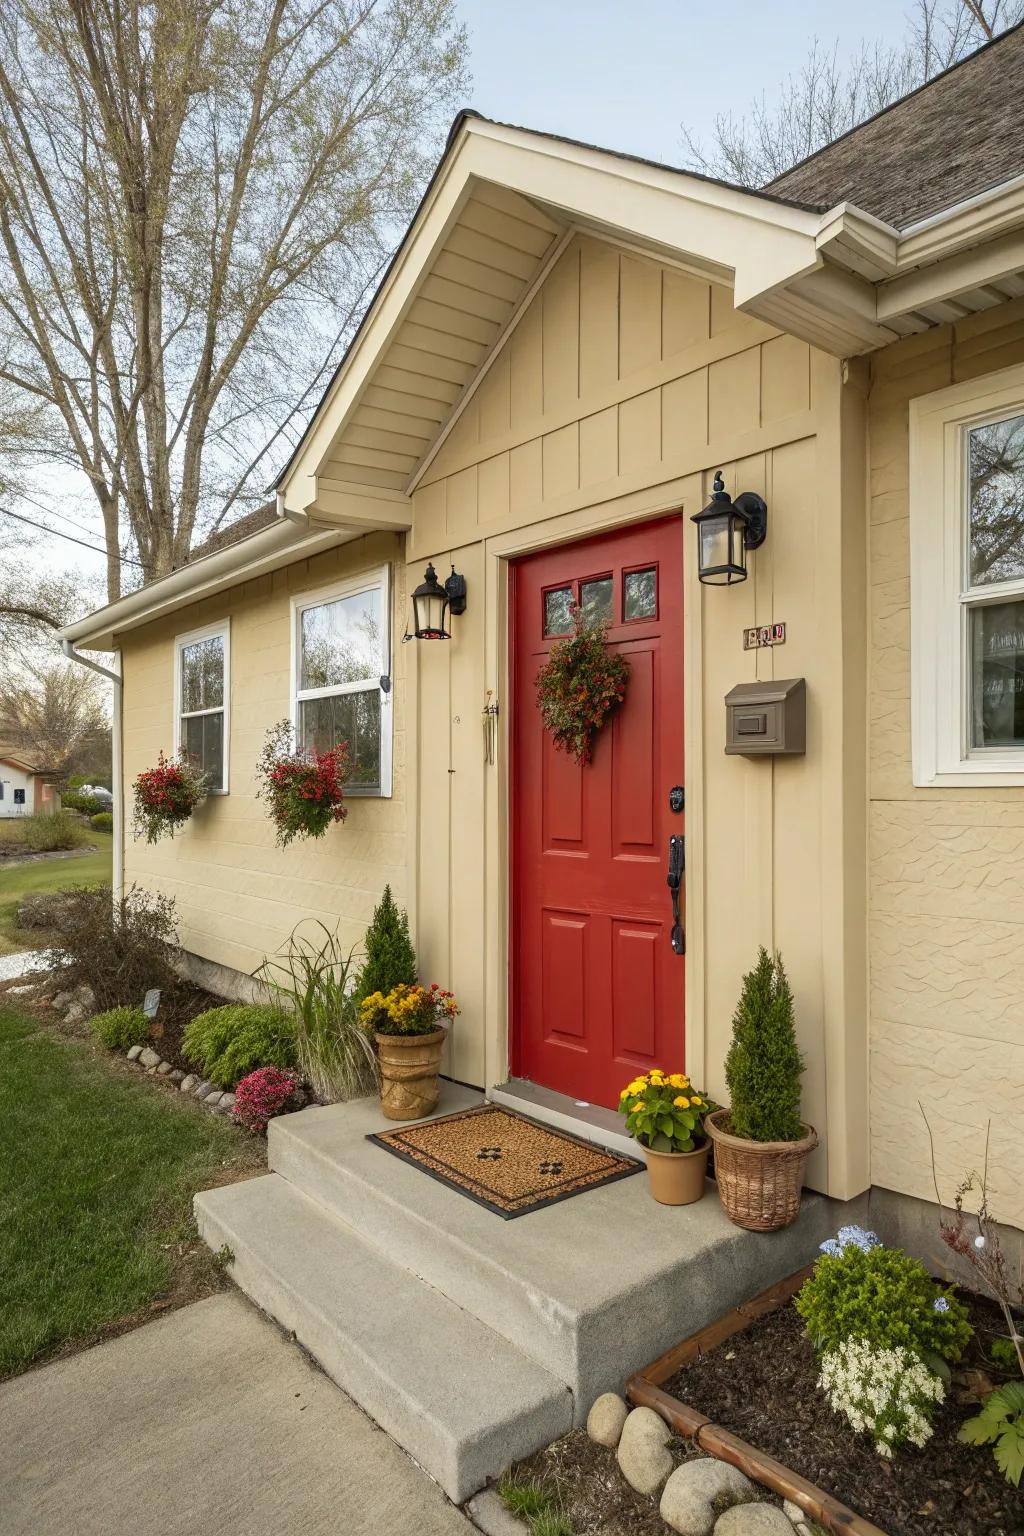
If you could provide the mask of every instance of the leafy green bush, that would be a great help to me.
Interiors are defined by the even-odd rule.
[[[959,1359],[972,1333],[966,1310],[951,1288],[941,1288],[918,1261],[901,1250],[878,1245],[866,1249],[851,1243],[837,1255],[823,1254],[795,1299],[795,1305],[806,1324],[809,1337],[819,1354],[838,1350],[848,1339],[862,1340],[875,1349],[909,1348],[921,1357],[936,1356],[947,1362]]]
[[[23,819],[21,825],[25,844],[28,849],[35,852],[44,852],[71,849],[81,846],[86,842],[86,834],[79,819],[63,809],[55,812],[35,815]]]
[[[144,1045],[149,1038],[150,1030],[149,1021],[141,1008],[136,1006],[122,1006],[94,1015],[89,1021],[89,1029],[107,1048],[126,1050],[135,1045]]]
[[[995,1460],[1007,1481],[1019,1488],[1024,1472],[1024,1381],[1015,1381],[1004,1384],[988,1395],[979,1414],[965,1422],[960,1428],[958,1438],[964,1442],[977,1445],[992,1444]]]
[[[90,816],[89,820],[92,827],[98,830],[108,831],[112,831],[113,827],[113,814],[108,811],[101,811]]]
[[[103,809],[102,802],[95,796],[82,793],[74,789],[68,789],[61,794],[62,808],[74,810],[88,816],[98,813]]]
[[[71,990],[83,984],[90,986],[101,1009],[137,1002],[153,986],[169,993],[182,985],[175,968],[175,905],[173,899],[131,887],[119,901],[114,902],[110,885],[64,891],[50,913],[56,937],[51,948],[52,969],[61,989]]]
[[[365,959],[355,984],[354,997],[357,1004],[373,993],[386,994],[401,983],[412,985],[417,981],[417,962],[410,936],[407,913],[395,903],[390,886],[386,884],[381,900],[375,909],[365,940]]]
[[[795,1035],[792,995],[779,954],[770,956],[762,946],[755,969],[746,975],[733,1020],[733,1037],[724,1068],[730,1095],[729,1130],[737,1136],[760,1142],[800,1140],[804,1133],[800,1117],[800,1079],[804,1066]]]
[[[195,1017],[185,1029],[182,1044],[182,1054],[201,1071],[204,1077],[223,1089],[233,1089],[242,1077],[262,1066],[293,1068],[296,1064],[296,1032],[294,1016],[284,1008],[263,1004],[230,1004],[209,1010]]]

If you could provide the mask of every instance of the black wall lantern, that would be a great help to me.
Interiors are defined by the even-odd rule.
[[[705,508],[691,519],[698,528],[698,578],[704,584],[727,585],[743,581],[747,578],[746,551],[757,548],[765,541],[767,525],[767,505],[763,498],[752,492],[741,493],[734,502],[724,487],[722,476],[719,470],[715,475],[711,500]]]
[[[423,582],[412,593],[415,639],[449,639],[451,635],[445,623],[449,615],[461,615],[466,610],[466,578],[455,571],[454,567],[443,585],[438,580],[433,564],[429,563],[426,569]]]

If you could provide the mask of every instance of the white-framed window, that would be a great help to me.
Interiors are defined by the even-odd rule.
[[[292,675],[293,721],[297,746],[322,752],[346,741],[351,757],[351,771],[346,794],[390,797],[392,785],[391,633],[389,568],[384,567],[292,599]]]
[[[177,749],[186,753],[195,766],[209,775],[209,793],[227,793],[229,788],[230,697],[230,621],[225,621],[175,638],[174,727]]]
[[[910,401],[910,483],[913,777],[916,785],[1024,786],[1024,367],[1018,366]]]

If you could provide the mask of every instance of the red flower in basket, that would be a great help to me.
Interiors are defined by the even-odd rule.
[[[134,786],[133,830],[136,837],[145,836],[148,843],[154,843],[167,833],[173,837],[175,829],[186,822],[207,794],[207,777],[195,767],[183,752],[179,760],[167,759],[161,751],[158,755],[157,767],[139,773]]]
[[[298,750],[292,746],[292,723],[285,719],[269,730],[257,765],[258,797],[265,801],[281,847],[285,847],[296,837],[323,837],[330,825],[344,821],[347,815],[343,787],[351,773],[351,757],[348,744],[343,742],[324,752]]]

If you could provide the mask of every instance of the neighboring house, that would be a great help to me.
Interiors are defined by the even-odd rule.
[[[0,745],[0,819],[52,812],[60,808],[61,801],[53,775],[29,762],[16,753]]]
[[[184,944],[215,984],[233,988],[305,918],[320,919],[356,943],[386,880],[409,909],[424,978],[454,987],[462,1005],[446,1070],[481,1088],[527,1078],[549,1094],[514,1087],[534,1113],[615,1104],[620,1085],[641,1066],[682,1066],[720,1097],[734,1000],[760,943],[780,949],[793,985],[806,1064],[805,1115],[822,1133],[809,1183],[842,1198],[870,1187],[933,1198],[925,1105],[947,1189],[981,1159],[988,1121],[994,1202],[1001,1219],[1024,1227],[1024,134],[1009,87],[1024,73],[1024,31],[1015,30],[758,193],[465,112],[367,316],[278,485],[276,506],[189,564],[65,630],[69,643],[121,653],[124,794],[159,753],[186,745],[214,775],[216,791],[173,842],[124,842],[124,878],[175,897]],[[632,667],[627,702],[585,770],[554,750],[539,721],[532,682],[575,597],[601,616]],[[357,765],[347,822],[280,852],[253,783],[266,729],[285,716],[306,742],[349,739]],[[695,526],[719,468],[731,494],[754,490],[768,502],[767,536],[741,584],[701,585]],[[806,680],[806,752],[789,755],[728,753],[725,697],[736,683]],[[466,577],[466,607],[446,642],[404,641],[427,562]],[[666,873],[669,836],[685,833],[685,957],[673,952]],[[740,712],[737,746],[774,724],[771,700]],[[785,625],[785,643],[745,649],[748,632]]]

